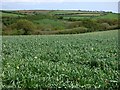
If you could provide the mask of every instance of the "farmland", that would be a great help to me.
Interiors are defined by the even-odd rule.
[[[118,67],[118,49],[117,45],[118,41],[118,35],[117,35],[119,27],[118,18],[118,13],[99,11],[93,11],[71,10],[12,10],[7,11],[5,10],[1,10],[0,13],[2,16],[2,36],[3,34],[2,41],[2,75],[1,73],[3,88],[21,88],[24,90],[31,88],[44,88],[48,89],[53,88],[64,88],[62,89],[69,88],[74,88],[91,89],[95,88],[104,89],[117,89],[120,83],[118,80],[119,76]]]
[[[119,82],[118,81],[119,76],[118,67],[117,49],[118,35],[117,36],[118,31],[116,30],[112,30],[110,31],[96,32],[83,34],[63,35],[38,35],[16,36],[3,36],[2,49],[3,49],[2,53],[3,67],[2,75],[3,87],[6,88],[39,88],[85,88],[99,88],[103,90],[104,89],[112,89],[116,90],[118,86]]]
[[[2,33],[4,35],[37,35],[46,34],[44,35],[53,34],[76,34],[89,32],[100,31],[104,31],[108,30],[119,29],[118,22],[118,13],[107,12],[101,11],[91,11],[73,10],[22,10],[6,11],[2,10],[4,11],[1,11],[2,17],[2,26],[3,24]]]
[[[13,14],[7,13],[3,13],[1,14],[5,17],[15,17],[22,16],[24,15]]]

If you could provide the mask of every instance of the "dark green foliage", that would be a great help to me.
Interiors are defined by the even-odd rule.
[[[24,19],[20,19],[18,20],[14,23],[7,26],[3,24],[4,25],[3,30],[4,31],[2,31],[4,35],[25,35],[32,34],[32,33],[36,26],[30,21]]]
[[[56,32],[56,34],[76,34],[83,33],[87,32],[88,29],[84,27],[78,27],[80,28],[76,28],[63,30]]]
[[[2,23],[7,26],[12,24],[17,21],[17,18],[15,17],[6,17],[2,18]]]
[[[87,28],[89,28],[90,33],[92,31],[96,31],[100,28],[98,28],[98,24],[95,20],[87,19],[82,21],[82,25]]]
[[[118,23],[118,19],[98,19],[97,22],[100,23],[108,23],[110,25],[117,25]]]
[[[24,31],[24,35],[30,34],[30,32],[32,32],[35,28],[34,24],[32,22],[27,20],[22,19],[20,20],[19,20],[10,27],[15,28],[18,30]]]
[[[63,16],[59,16],[58,19],[63,19]]]
[[[95,60],[91,60],[90,65],[91,68],[95,68],[99,66],[98,61]]]

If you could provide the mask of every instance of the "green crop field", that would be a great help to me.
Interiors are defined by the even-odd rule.
[[[2,16],[5,17],[19,17],[17,16],[23,17],[24,15],[17,14],[9,13],[2,13]]]
[[[55,87],[60,88],[58,87],[65,88],[101,88],[107,88],[116,90],[118,83],[119,73],[117,69],[117,65],[118,61],[117,56],[117,50],[118,34],[117,36],[118,31],[116,30],[110,30],[112,31],[96,32],[83,34],[71,35],[44,35],[18,36],[3,36],[2,51],[3,69],[2,73],[2,77],[3,87],[22,88],[55,88]]]
[[[75,14],[91,14],[89,13],[94,14],[99,14],[99,12],[94,12],[84,11],[72,10],[56,10],[48,12],[51,14],[72,14],[70,13]]]
[[[65,24],[64,21],[59,21],[59,20],[52,20],[52,19],[42,19],[42,20],[34,20],[35,23],[37,23],[39,25],[39,28],[41,26],[42,29],[42,26],[45,26],[47,28],[47,30],[56,30],[57,28],[58,30],[65,29]],[[47,27],[48,27],[48,28]]]
[[[69,19],[70,17],[74,19],[79,19],[77,20],[82,19],[87,19],[85,18],[94,19],[118,19],[118,14],[110,13],[109,13],[105,15],[100,15],[100,13],[92,14],[87,13],[85,14],[80,14],[70,15],[66,15],[62,16],[65,18],[63,19]]]
[[[118,15],[120,14],[110,13],[109,14],[97,17],[95,18],[102,19],[118,19]]]

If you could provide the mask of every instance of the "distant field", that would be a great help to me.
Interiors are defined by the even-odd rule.
[[[5,17],[13,17],[24,16],[24,15],[15,14],[11,13],[2,13],[2,16]]]
[[[70,17],[74,19],[83,19],[87,18],[92,19],[118,19],[118,14],[109,13],[105,15],[97,14],[83,14],[71,15],[67,15],[63,16],[65,20],[66,19],[69,19]]]
[[[95,13],[98,14],[100,12],[93,12],[89,11],[91,12],[87,11],[83,11],[73,10],[56,10],[49,13],[54,14],[68,14],[73,13],[74,14],[79,13],[77,14],[81,13],[84,14],[85,13],[89,13],[87,14],[91,13]]]
[[[75,13],[81,13],[75,10],[57,10],[55,11],[49,12],[52,14],[62,14]]]
[[[49,10],[18,10],[15,12],[24,13],[35,13],[33,12],[40,13],[47,13],[51,11]]]
[[[102,18],[109,19],[118,19],[118,14],[112,13],[106,13],[104,16],[104,12],[97,12],[93,11],[95,12],[88,11],[84,11],[70,10],[20,10],[18,11],[14,11],[14,13],[7,13],[3,12],[2,15],[2,16],[7,17],[12,17],[23,16],[25,16],[20,14],[27,14],[27,15],[31,14],[29,15],[34,14],[32,15],[37,14],[47,14],[54,15],[63,16],[63,18],[67,19],[71,17],[76,19],[87,18],[92,18],[90,17],[97,19],[95,18],[99,18],[102,19],[100,18],[104,19]],[[19,14],[14,14],[15,12]]]
[[[65,88],[95,88],[108,89],[116,90],[118,85],[119,73],[117,69],[118,59],[117,52],[118,34],[118,30],[114,30],[112,31],[96,32],[92,33],[73,35],[45,35],[39,36],[41,35],[21,36],[3,36],[2,50],[3,70],[2,76],[3,84],[5,87],[20,88],[46,88],[53,88],[58,87]]]
[[[52,28],[53,27],[54,28],[58,27],[59,30],[63,28],[62,27],[64,28],[65,25],[63,21],[56,20],[48,19],[44,19],[40,20],[34,20],[35,23],[37,23],[42,26],[43,25],[44,26],[45,24],[46,28],[48,26]]]
[[[88,16],[64,16],[63,19],[68,20],[71,18],[76,20],[83,19],[90,19],[90,17]]]
[[[69,17],[82,17],[80,16],[84,17],[89,16],[87,17],[94,16],[102,16],[99,14],[74,14],[70,15],[59,15],[57,16]]]
[[[97,17],[95,18],[104,19],[118,19],[118,14],[113,13],[109,13],[109,14]]]
[[[88,11],[84,11],[70,10],[20,10],[18,11],[14,11],[14,12],[23,14],[27,13],[25,14],[29,14],[34,13],[32,14],[39,13],[37,14],[41,13],[46,14],[59,15],[59,14],[64,17],[64,16],[67,17],[79,17],[77,18],[82,17],[86,16],[84,17],[96,16],[100,16],[96,18],[109,18],[107,19],[114,18],[112,19],[117,18],[117,14],[109,13],[105,15],[101,15],[104,13],[102,12],[93,12],[89,11],[88,13]],[[12,17],[18,16],[22,16],[22,15],[11,13],[2,13],[3,16],[14,16]],[[65,15],[62,15],[63,14]],[[72,15],[69,15],[70,14]]]
[[[100,12],[92,12],[82,11],[72,10],[74,11],[69,10],[67,11],[55,11],[51,13],[55,15],[61,16],[65,19],[74,18],[75,19],[88,18],[92,17],[101,16],[103,14]]]
[[[111,30],[117,29],[119,28],[118,23],[118,14],[110,12],[98,11],[90,11],[72,10],[18,10],[16,11],[2,11],[2,22],[3,26],[2,30],[4,35],[24,35],[29,34],[27,35],[33,34],[37,35],[42,33],[43,34],[47,34],[49,33],[54,34],[51,32],[55,32],[58,34],[64,34],[68,33],[75,34],[90,32],[98,31]],[[63,32],[59,31],[61,30],[65,30]],[[45,31],[44,33],[41,31]],[[69,32],[68,30],[69,28]]]

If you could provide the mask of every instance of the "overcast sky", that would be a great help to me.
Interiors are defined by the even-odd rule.
[[[120,0],[0,0],[3,2],[118,2]]]
[[[69,9],[84,10],[91,10],[106,11],[118,12],[118,1],[120,0],[98,0],[100,1],[94,0],[3,0],[1,1],[2,3],[2,7],[0,7],[0,9],[11,10],[23,10],[38,9],[55,10]]]

